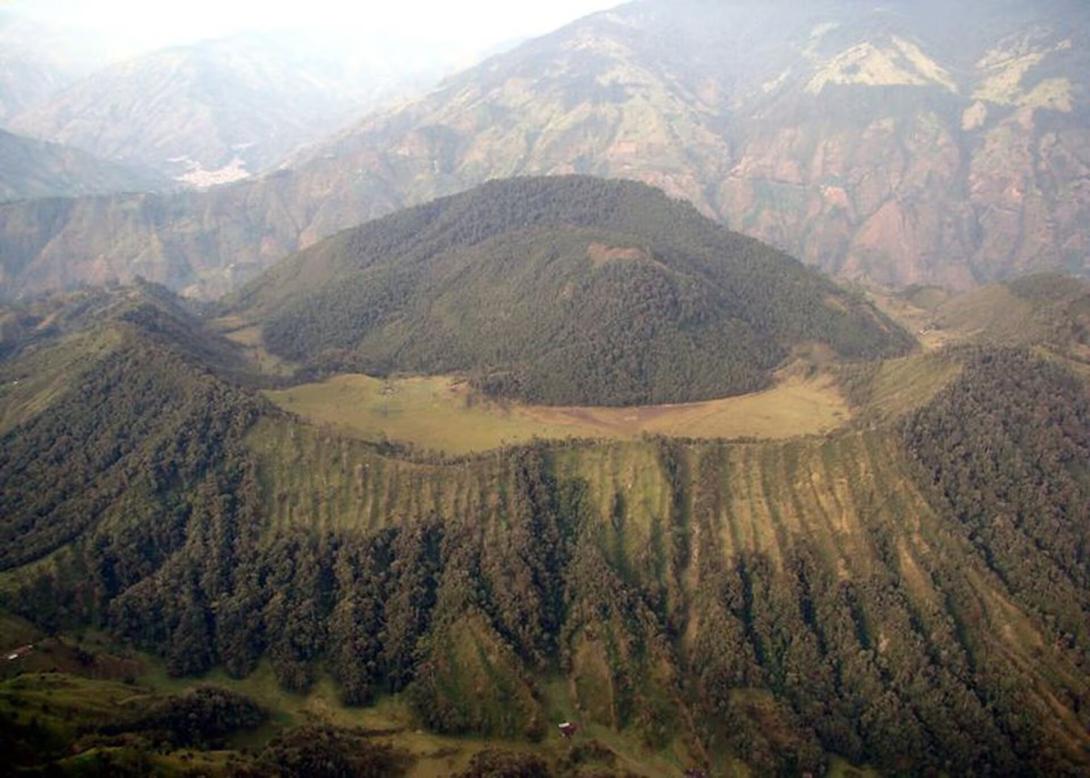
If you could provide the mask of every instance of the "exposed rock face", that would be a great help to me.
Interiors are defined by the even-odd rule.
[[[967,287],[1032,269],[1059,268],[1085,273],[1090,263],[1090,6],[1071,0],[942,3],[899,0],[876,7],[848,0],[807,3],[650,0],[596,15],[477,66],[415,103],[373,117],[293,161],[288,172],[199,195],[11,208],[0,211],[1,290],[10,295],[41,288],[55,278],[80,279],[84,263],[103,262],[120,278],[154,269],[153,277],[195,295],[216,296],[294,248],[400,207],[508,175],[580,173],[638,179],[690,200],[706,213],[836,274],[891,284],[925,282]],[[43,224],[47,234],[28,232],[27,224]],[[46,219],[41,209],[64,211]]]

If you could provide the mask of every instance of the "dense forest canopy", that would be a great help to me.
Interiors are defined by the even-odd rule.
[[[909,337],[869,305],[778,251],[720,227],[689,206],[642,184],[572,176],[499,181],[347,231],[300,254],[242,291],[230,307],[262,325],[265,344],[272,352],[321,372],[350,370],[372,374],[465,372],[489,393],[545,404],[622,405],[693,401],[762,389],[795,345],[820,341],[848,359],[897,355],[909,347]]]
[[[114,333],[102,354],[0,438],[3,606],[57,632],[93,625],[162,657],[169,672],[183,677],[218,668],[239,679],[268,666],[284,689],[306,692],[328,674],[346,705],[367,705],[400,691],[421,726],[442,733],[549,743],[557,677],[581,725],[619,732],[645,749],[718,774],[738,759],[762,774],[820,773],[834,754],[894,774],[1084,774],[1090,707],[1087,515],[1090,496],[1090,400],[1084,380],[1027,351],[974,346],[945,353],[961,367],[938,394],[894,423],[860,425],[823,439],[710,443],[655,439],[629,443],[542,443],[456,460],[434,460],[341,438],[280,413],[232,379],[231,351],[213,336],[191,343],[202,324],[151,287],[85,325]],[[341,765],[349,776],[404,765],[405,754],[358,745],[359,734],[314,731],[284,735],[252,758],[296,766]],[[206,692],[122,723],[128,733],[153,732],[179,710],[243,725],[262,715],[244,702]],[[466,774],[489,775],[508,769],[580,773],[544,758],[482,752]],[[63,351],[88,334],[66,331],[0,365],[6,377]],[[18,729],[24,745],[39,735]]]

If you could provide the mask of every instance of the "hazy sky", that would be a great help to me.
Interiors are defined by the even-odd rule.
[[[544,33],[586,14],[620,4],[620,0],[387,0],[381,2],[342,0],[166,0],[0,0],[0,6],[33,18],[87,28],[109,40],[120,49],[141,50],[254,30],[309,28],[314,31],[359,34],[361,38],[380,36],[422,43],[457,45],[461,49],[481,48],[516,39]]]

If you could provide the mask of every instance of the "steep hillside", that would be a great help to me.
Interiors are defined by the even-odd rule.
[[[864,10],[852,2],[810,3],[802,11],[789,3],[642,3],[590,18],[464,74],[414,106],[370,120],[315,154],[313,165],[332,172],[333,160],[353,159],[369,173],[366,192],[379,201],[394,194],[404,202],[470,185],[481,178],[527,173],[581,172],[643,179],[687,198],[731,225],[834,272],[897,284],[928,280],[962,287],[1045,264],[1084,268],[1087,235],[1080,225],[1088,203],[1078,183],[1085,174],[1088,113],[1085,35],[1090,23],[1085,6],[1077,3],[960,3],[954,12],[939,5],[896,3]],[[358,183],[350,189],[364,206]],[[953,37],[950,29],[974,31]],[[318,219],[339,218],[327,210]]]
[[[167,352],[190,362],[201,373],[213,371],[222,376],[245,378],[249,374],[241,351],[236,345],[207,330],[197,317],[169,291],[146,283],[129,288],[93,289],[11,306],[0,306],[0,432],[6,432],[47,410],[54,402],[70,395],[88,377],[122,352],[143,348],[152,353]]]
[[[222,186],[205,194],[184,192],[169,196],[142,194],[120,197],[94,197],[74,199],[45,199],[13,204],[0,204],[0,232],[0,299],[31,297],[42,292],[75,290],[87,284],[104,284],[115,280],[132,281],[140,276],[194,296],[215,297],[236,286],[240,277],[248,279],[255,275],[261,261],[238,267],[232,252],[243,250],[248,253],[259,243],[280,247],[289,245],[287,234],[279,241],[271,235],[262,239],[264,228],[245,219],[244,189]],[[270,211],[282,212],[281,197],[273,196],[267,204]],[[282,252],[279,248],[259,253],[267,264]]]
[[[217,665],[236,678],[269,671],[289,690],[307,690],[329,673],[345,702],[365,706],[402,691],[420,729],[507,739],[556,756],[556,722],[572,718],[581,725],[575,746],[606,758],[624,741],[668,775],[698,767],[723,776],[743,764],[760,774],[822,773],[833,754],[892,773],[1076,775],[1085,772],[1090,684],[1090,574],[1086,556],[1090,495],[1090,400],[1086,386],[1059,367],[1014,350],[956,351],[960,372],[920,408],[897,420],[834,436],[773,442],[687,443],[666,440],[525,447],[451,461],[400,458],[391,448],[346,440],[283,415],[208,371],[179,336],[132,321],[113,325],[121,340],[93,369],[74,375],[66,391],[0,437],[3,533],[0,586],[4,603],[51,629],[93,623],[163,656],[171,673],[188,676]],[[42,353],[40,347],[14,359],[13,368]],[[580,774],[579,766],[556,764],[556,774]]]
[[[154,278],[197,294],[216,295],[292,251],[370,218],[501,177],[575,172],[643,180],[694,202],[703,212],[836,274],[897,285],[926,282],[964,288],[1038,269],[1087,270],[1087,137],[1090,10],[1077,0],[944,3],[899,1],[863,8],[853,0],[798,4],[646,0],[587,18],[470,69],[419,101],[379,114],[293,160],[290,171],[201,198],[112,200],[0,212],[0,243],[9,277],[5,293],[81,277],[93,259],[119,278],[130,278],[136,233],[164,266]],[[66,272],[11,273],[11,265],[51,265],[63,260]]]
[[[164,175],[200,187],[226,183],[274,168],[291,152],[388,101],[405,97],[430,84],[442,72],[446,61],[442,54],[415,60],[388,50],[384,55],[339,50],[332,42],[311,41],[304,35],[289,36],[270,33],[241,35],[153,52],[101,69],[14,117],[11,125],[23,133],[81,148],[105,158],[154,168]]]
[[[533,172],[581,172],[643,179],[691,200],[707,212],[831,271],[899,284],[927,280],[963,286],[1045,264],[1084,268],[1087,240],[1081,225],[1089,204],[1078,183],[1085,174],[1088,116],[1085,36],[1090,24],[1085,6],[1077,3],[960,3],[954,12],[939,5],[896,3],[864,10],[852,2],[808,3],[804,11],[789,3],[644,3],[588,19],[465,74],[414,106],[367,122],[315,154],[314,165],[331,172],[334,160],[354,159],[369,172],[367,190],[375,200],[394,195],[404,201],[465,187],[482,178]],[[951,29],[974,31],[953,37]]]
[[[723,229],[690,207],[642,184],[603,181],[585,176],[496,181],[467,193],[412,209],[343,233],[298,255],[243,290],[228,311],[262,326],[264,345],[276,355],[323,370],[352,370],[371,374],[464,372],[488,392],[546,404],[627,405],[695,401],[762,389],[793,347],[812,342],[823,343],[847,359],[893,355],[911,347],[910,338],[870,307],[778,251]]]
[[[88,153],[73,148],[23,137],[0,130],[0,202],[40,198],[163,190],[172,186],[168,180],[152,172],[99,159]]]

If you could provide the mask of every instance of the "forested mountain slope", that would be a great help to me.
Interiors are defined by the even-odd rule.
[[[126,280],[138,273],[195,295],[216,296],[250,279],[283,256],[343,229],[409,205],[508,176],[574,173],[640,179],[690,200],[707,214],[835,274],[892,284],[935,283],[963,288],[1044,268],[1086,273],[1087,233],[1089,10],[1078,0],[1025,0],[864,4],[851,0],[823,0],[817,3],[644,0],[587,18],[470,69],[419,101],[376,115],[292,161],[287,171],[207,194],[30,204],[0,209],[0,250],[6,295],[76,283],[95,268]]]
[[[340,234],[288,260],[228,301],[228,311],[261,326],[266,347],[279,356],[323,370],[346,369],[375,374],[465,372],[489,392],[547,404],[616,405],[655,404],[714,398],[762,389],[793,347],[817,341],[849,359],[901,354],[911,345],[908,336],[877,311],[780,252],[719,227],[686,203],[673,201],[646,185],[572,176],[492,182],[470,192],[412,209]]]
[[[224,465],[225,445],[233,428],[236,436],[256,418],[257,401],[213,376],[213,369],[225,375],[236,362],[231,345],[205,333],[197,321],[158,289],[147,288],[77,296],[36,323],[34,310],[8,314],[30,325],[4,345],[10,355],[0,366],[0,397],[5,445],[0,501],[5,567],[35,560],[61,547],[112,510],[119,521],[136,522],[133,531],[177,539],[186,513],[179,504],[209,471],[219,472]],[[144,545],[144,567],[156,565],[156,554]]]
[[[149,293],[73,328],[24,346],[2,365],[5,409],[23,390],[35,396],[0,437],[1,589],[5,606],[56,630],[93,623],[164,656],[173,673],[190,675],[217,665],[240,677],[267,662],[287,689],[306,689],[329,673],[346,701],[364,705],[398,690],[411,702],[420,725],[442,732],[553,742],[556,715],[573,716],[586,730],[618,733],[651,758],[725,775],[741,762],[760,773],[822,772],[833,754],[895,774],[1084,774],[1090,705],[1090,536],[1090,396],[1084,381],[1026,351],[965,346],[942,353],[960,367],[921,407],[828,436],[787,441],[582,443],[534,445],[455,460],[408,458],[394,448],[349,441],[272,409],[200,355],[231,350],[179,307]],[[71,362],[80,338],[105,339],[89,370]],[[23,382],[50,367],[64,381],[44,394]]]

